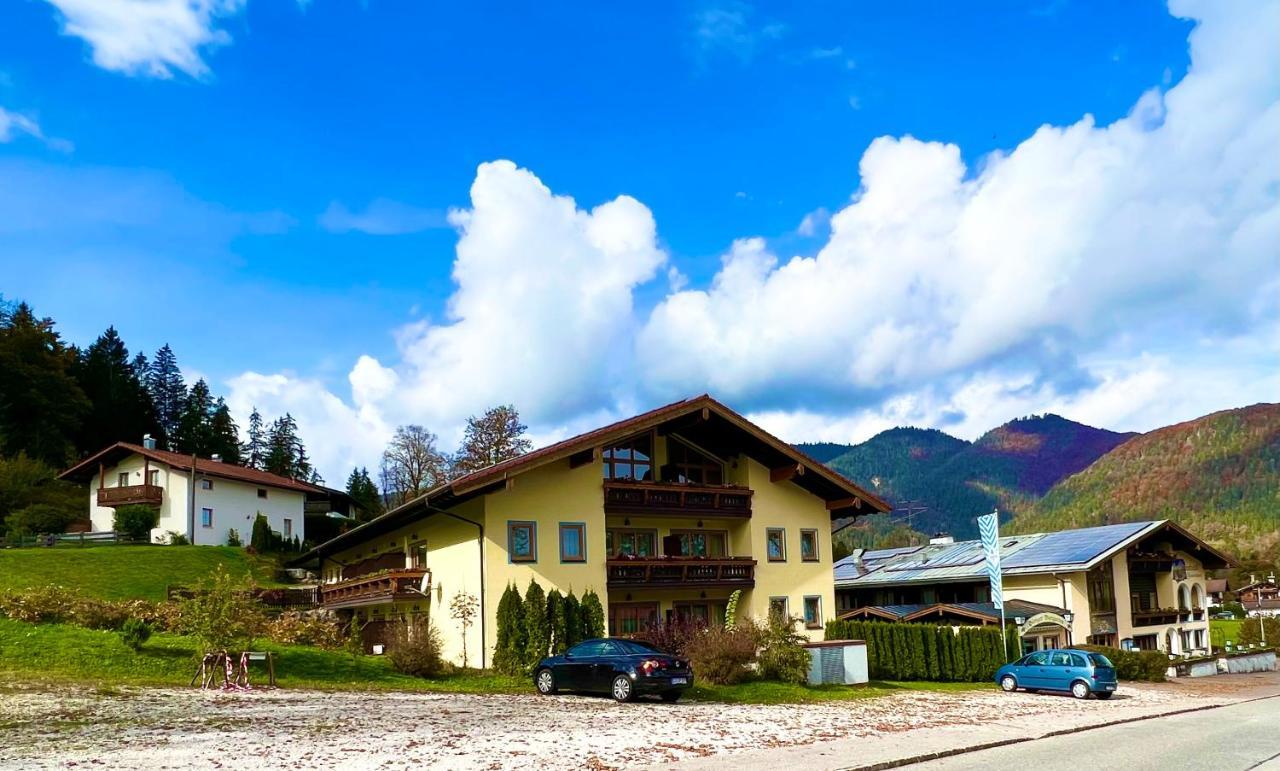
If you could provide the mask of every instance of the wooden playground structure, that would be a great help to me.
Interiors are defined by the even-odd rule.
[[[225,651],[206,652],[189,685],[195,686],[198,680],[201,689],[242,690],[251,690],[249,672],[251,662],[260,661],[264,663],[267,677],[266,687],[277,688],[274,663],[275,657],[272,652],[243,651],[237,656]]]

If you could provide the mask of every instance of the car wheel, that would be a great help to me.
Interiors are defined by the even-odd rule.
[[[1074,697],[1080,699],[1086,699],[1090,694],[1090,688],[1084,681],[1075,681],[1071,687],[1071,692]]]
[[[557,689],[553,672],[549,669],[544,668],[538,672],[535,678],[535,682],[538,692],[544,695],[550,695],[556,693]]]
[[[1106,700],[1111,698],[1113,694],[1112,692],[1107,692],[1099,692],[1095,694],[1097,698],[1102,700]]]
[[[667,703],[674,703],[679,700],[682,694],[678,691],[672,691],[670,692],[665,692],[661,694],[661,699]]]
[[[613,679],[611,690],[611,694],[614,699],[619,702],[630,702],[634,697],[634,689],[632,681],[625,675],[618,675]]]
[[[1014,676],[1010,675],[1005,675],[1000,682],[1000,686],[1004,692],[1013,692],[1017,690],[1017,682]]]

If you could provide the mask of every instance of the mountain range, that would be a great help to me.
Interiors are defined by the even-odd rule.
[[[935,429],[904,427],[887,430],[858,445],[800,444],[799,448],[883,497],[895,507],[891,514],[865,517],[842,530],[838,540],[845,548],[894,546],[922,542],[929,534],[946,533],[960,539],[977,537],[975,517],[999,508],[1003,529],[1009,532],[1037,532],[1129,520],[1166,518],[1178,521],[1209,541],[1245,558],[1280,560],[1280,405],[1263,404],[1221,412],[1140,435],[1092,427],[1052,414],[1017,419],[999,426],[970,443]]]

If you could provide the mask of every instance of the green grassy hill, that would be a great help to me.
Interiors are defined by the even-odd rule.
[[[1150,432],[1120,445],[1087,468],[1052,487],[1043,498],[1016,516],[1010,526],[1018,533],[1082,527],[1120,521],[1171,519],[1236,556],[1280,562],[1280,404],[1260,404],[1249,407],[1224,411]]]
[[[191,586],[207,576],[219,565],[235,575],[250,575],[259,586],[275,586],[273,561],[248,555],[242,548],[205,546],[130,546],[108,545],[83,547],[65,545],[53,548],[0,549],[0,589],[23,588],[54,584],[77,589],[88,595],[109,599],[133,599],[164,600],[168,585]]]
[[[934,429],[896,428],[880,434],[829,461],[829,465],[879,494],[898,507],[910,500],[925,508],[910,523],[917,533],[947,532],[959,538],[976,538],[975,517],[998,507],[1008,515],[1026,508],[1058,481],[1080,470],[1133,436],[1086,426],[1053,414],[1014,420],[990,431],[971,444]],[[858,528],[871,528],[873,545],[900,545],[909,532],[900,513],[890,522],[871,522]],[[861,538],[852,528],[849,536]]]

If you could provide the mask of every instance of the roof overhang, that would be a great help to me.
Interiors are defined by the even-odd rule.
[[[479,496],[504,489],[510,478],[555,462],[591,460],[596,450],[611,442],[653,430],[665,435],[674,433],[723,458],[745,454],[771,469],[771,479],[790,482],[825,500],[832,520],[892,510],[888,504],[842,475],[767,432],[706,394],[670,404],[617,423],[567,439],[442,484],[366,523],[314,548],[299,559],[330,554],[397,528],[431,510],[448,509]]]

